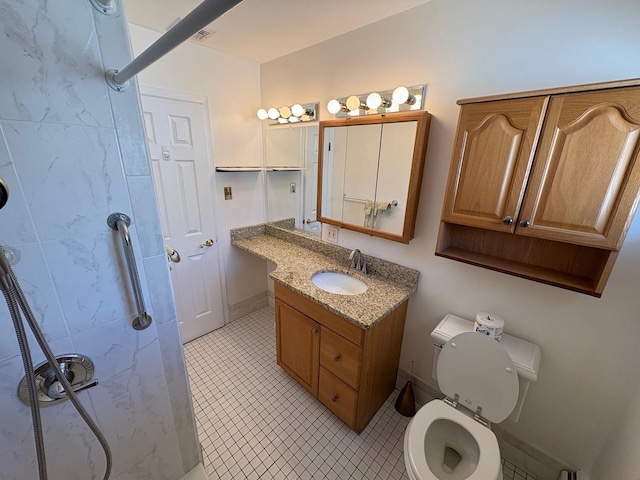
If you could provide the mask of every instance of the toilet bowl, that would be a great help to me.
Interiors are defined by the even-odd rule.
[[[441,400],[433,400],[420,409],[412,419],[405,432],[404,447],[404,456],[408,475],[411,480],[502,480],[502,474],[499,449],[496,437],[490,429],[482,425],[470,417]]]
[[[435,400],[428,403],[417,412],[406,429],[404,443],[404,453],[408,476],[412,480],[502,480],[502,475],[499,446],[496,438],[489,426],[491,422],[500,422],[507,418],[517,403],[519,390],[516,369],[510,355],[499,342],[474,332],[466,332],[455,336],[444,345],[438,359],[437,368],[437,377],[440,389],[446,396],[446,400]]]

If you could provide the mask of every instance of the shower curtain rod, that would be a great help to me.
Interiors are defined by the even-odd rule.
[[[190,13],[121,70],[112,69],[106,72],[105,77],[108,85],[116,91],[125,91],[129,85],[128,81],[170,51],[185,41],[190,37],[241,2],[243,0],[205,0]]]

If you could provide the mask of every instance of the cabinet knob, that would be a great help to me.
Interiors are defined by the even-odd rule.
[[[507,225],[511,225],[513,222],[513,218],[509,216],[506,216],[502,221],[503,224]]]
[[[339,362],[341,358],[341,356],[342,355],[338,354],[337,355],[333,357],[333,359],[335,362]]]
[[[313,329],[311,333],[315,335],[318,333],[318,329]]]
[[[520,227],[525,228],[529,227],[531,225],[530,221],[526,220],[524,220],[520,222]]]
[[[338,395],[336,395],[338,394],[334,395],[331,399],[332,402],[336,403],[338,400]]]

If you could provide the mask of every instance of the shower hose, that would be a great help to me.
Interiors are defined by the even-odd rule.
[[[111,473],[112,463],[112,455],[108,444],[104,436],[94,421],[80,402],[47,343],[14,273],[5,257],[4,251],[0,247],[0,286],[7,304],[17,337],[26,377],[35,439],[39,476],[39,480],[47,480],[47,473],[45,452],[40,411],[32,359],[25,330],[20,313],[21,310],[29,326],[49,365],[53,368],[69,399],[97,439],[105,453],[106,465],[104,480],[108,480]]]

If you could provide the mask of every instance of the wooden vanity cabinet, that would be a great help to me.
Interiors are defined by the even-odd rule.
[[[450,258],[597,296],[601,295],[636,209],[640,185],[640,86],[631,85],[608,88],[609,84],[587,86],[543,91],[515,95],[463,101],[446,191],[436,255]]]
[[[275,287],[275,303],[277,363],[352,429],[360,433],[393,391],[395,386],[407,305],[406,301],[370,329],[365,330],[276,282]]]

